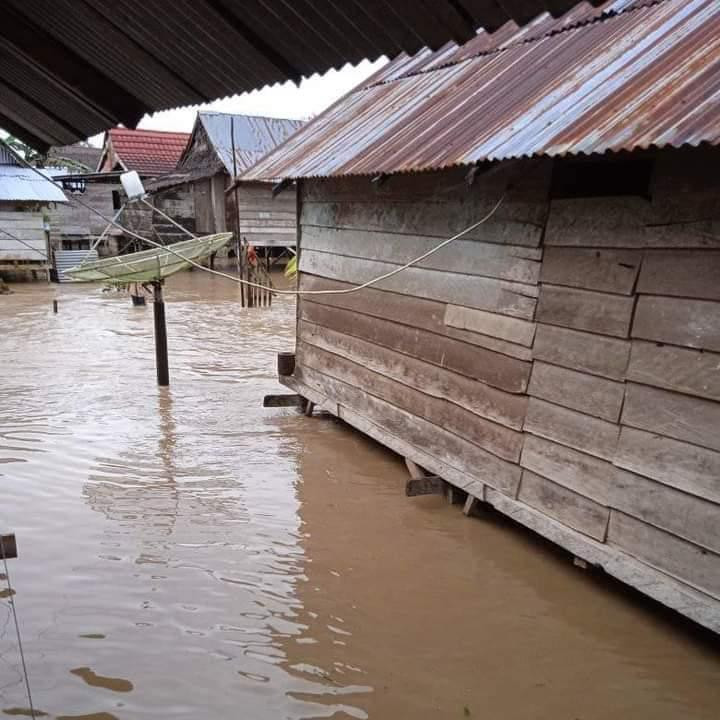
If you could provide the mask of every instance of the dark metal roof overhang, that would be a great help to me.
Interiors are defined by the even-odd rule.
[[[325,71],[365,59],[416,52],[425,46],[435,50],[451,39],[459,44],[470,40],[479,26],[492,32],[511,19],[522,25],[546,10],[557,16],[576,4],[577,0],[179,0],[165,0],[4,0],[0,32],[0,125],[36,148],[72,143],[120,123],[133,128],[145,113],[202,102]]]

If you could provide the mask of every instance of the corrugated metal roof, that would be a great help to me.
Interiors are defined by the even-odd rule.
[[[44,202],[68,202],[61,189],[49,180],[44,180],[31,169],[12,165],[0,165],[0,201]]]
[[[244,175],[244,179],[372,174],[433,169],[454,165],[538,155],[588,154],[642,148],[720,142],[720,2],[716,0],[657,0],[653,2],[615,1],[596,11],[580,7],[569,21],[538,20],[537,27],[509,33],[498,46],[483,34],[463,47],[445,47],[433,55],[427,51],[414,58],[402,58],[379,72],[372,81],[335,104]]]
[[[145,0],[3,0],[0,40],[0,126],[37,147],[72,143],[120,123],[133,128],[145,113],[209,100],[305,76],[369,58],[416,52],[424,46],[437,48],[450,39],[465,43],[479,26],[494,30],[511,18],[523,24],[547,9],[562,13],[577,0],[309,0]]]
[[[286,140],[305,123],[300,120],[271,118],[266,117],[209,112],[198,112],[198,120],[203,126],[224,167],[229,174],[233,175],[233,164],[231,134],[231,125],[233,129],[237,170],[239,174],[250,168],[267,153]]]
[[[190,133],[169,132],[153,130],[136,130],[124,128],[112,128],[106,135],[104,148],[98,167],[99,171],[111,171],[119,160],[126,171],[136,170],[141,176],[158,176],[174,170],[190,138]]]

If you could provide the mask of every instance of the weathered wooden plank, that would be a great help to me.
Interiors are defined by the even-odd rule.
[[[636,197],[553,199],[544,241],[546,247],[551,245],[604,248],[720,248],[720,221],[702,219],[712,217],[702,210],[691,194],[682,193],[683,204],[672,203],[672,195],[655,195],[652,202]]]
[[[545,252],[542,265],[541,282],[546,283],[611,293],[632,294],[643,256],[640,251],[575,248],[548,247]]]
[[[614,463],[619,466],[720,504],[720,453],[683,442],[647,432],[627,427],[622,427]]]
[[[713,300],[720,300],[720,251],[654,251],[646,253],[638,282],[638,293]]]
[[[439,250],[415,266],[449,272],[491,277],[536,285],[539,276],[542,253],[541,249],[489,243],[461,238]],[[438,238],[432,237],[363,230],[328,228],[305,225],[303,235],[303,249],[319,251],[350,257],[400,264],[407,263],[431,250],[438,245]]]
[[[299,380],[341,405],[340,417],[348,417],[342,408],[346,408],[382,429],[387,433],[423,451],[440,462],[482,483],[486,482],[496,489],[514,496],[519,483],[520,467],[513,463],[503,460],[450,432],[346,383],[321,373],[303,363],[296,373]],[[435,470],[432,463],[420,458],[419,464],[455,483],[446,472]],[[403,452],[407,457],[413,453]]]
[[[540,438],[528,435],[525,441],[521,461],[522,466],[602,505],[612,507],[712,550],[720,551],[720,507],[712,502],[681,491],[665,484],[619,468],[609,462]]]
[[[372,316],[423,329],[443,336],[450,337],[513,357],[528,361],[532,359],[532,352],[526,347],[484,335],[449,327],[444,322],[446,304],[435,300],[417,298],[369,288],[360,291],[343,295],[322,295],[312,296],[312,300],[318,303],[346,309]],[[301,290],[334,290],[351,288],[350,284],[301,273],[299,282]]]
[[[720,450],[720,404],[715,402],[628,382],[622,416],[622,424],[691,443],[715,450]]]
[[[525,424],[526,431],[602,458],[611,460],[614,454],[619,433],[619,427],[612,423],[585,415],[535,398],[530,398]]]
[[[533,318],[538,292],[537,287],[490,278],[482,278],[470,275],[452,274],[421,268],[411,267],[392,277],[375,284],[375,287],[403,294],[492,311],[528,319]],[[401,265],[347,257],[303,249],[300,255],[299,265],[300,271],[359,285],[398,268]]]
[[[442,398],[432,397],[367,369],[357,363],[301,341],[298,347],[298,365],[312,368],[319,372],[353,386],[413,415],[426,420],[504,459],[515,462],[519,460],[523,437],[521,433],[472,414]]]
[[[461,232],[487,215],[499,198],[496,190],[495,196],[482,204],[464,203],[458,198],[448,200],[393,202],[322,202],[302,203],[301,222],[304,228],[312,226],[350,230],[355,229],[385,232],[389,230],[399,234],[414,234],[446,239]],[[465,237],[490,243],[521,245],[538,248],[542,237],[543,207],[529,205],[514,213],[509,204],[496,212],[492,219],[468,233]]]
[[[437,202],[458,202],[485,207],[495,203],[498,197],[498,188],[507,188],[502,208],[512,215],[518,215],[521,208],[527,205],[533,208],[533,218],[541,223],[544,216],[540,213],[546,209],[552,169],[552,160],[547,157],[493,166],[491,172],[478,174],[470,187],[467,181],[467,167],[455,167],[433,172],[394,175],[382,183],[372,183],[369,177],[357,176],[334,177],[330,180],[308,178],[302,185],[302,202],[365,202],[369,203],[398,202],[425,200]]]
[[[481,310],[453,305],[447,305],[444,321],[446,325],[467,331],[479,333],[529,347],[532,346],[535,333],[535,323]]]
[[[9,559],[14,559],[18,557],[17,550],[16,538],[14,534],[10,533],[1,535],[0,536],[0,558]]]
[[[390,321],[372,317],[342,309],[302,301],[299,310],[301,319],[339,331],[428,362],[512,393],[520,393],[526,390],[531,364],[489,351],[483,348],[449,338],[441,338],[431,333]]]
[[[419,359],[374,344],[353,336],[301,320],[298,326],[298,339],[351,360],[375,372],[432,396],[445,399],[482,417],[518,430],[522,430],[528,399],[522,395],[507,393]]]
[[[613,509],[611,513],[607,540],[608,544],[619,547],[629,554],[648,564],[720,599],[720,555],[701,548],[696,545]]]
[[[538,361],[535,361],[528,388],[529,394],[565,407],[613,422],[617,422],[619,418],[624,396],[624,384]]]
[[[634,298],[591,291],[566,288],[558,286],[542,285],[537,311],[537,318],[539,322],[624,338],[628,336],[634,305]]]
[[[630,361],[626,378],[645,384],[720,401],[720,354],[639,341],[632,341]]]
[[[519,500],[541,511],[550,517],[582,533],[602,542],[605,538],[610,509],[532,472],[523,470],[518,496]]]
[[[611,485],[609,503],[612,507],[641,520],[715,552],[720,552],[720,505],[635,474],[615,468]]]
[[[631,333],[632,337],[701,349],[720,351],[720,303],[706,300],[690,300],[671,297],[641,296],[638,301]]]
[[[407,497],[411,497],[434,494],[435,495],[444,495],[446,482],[438,476],[434,475],[427,475],[420,478],[412,478],[406,481],[405,493]]]
[[[522,467],[551,480],[593,500],[602,505],[609,505],[615,469],[611,463],[546,439],[528,434],[525,439],[521,460]]]
[[[618,380],[624,379],[630,353],[630,342],[538,323],[533,349],[534,357],[539,360],[600,376]]]

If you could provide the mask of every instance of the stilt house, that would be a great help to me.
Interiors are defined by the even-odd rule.
[[[116,126],[106,133],[101,157],[96,170],[102,173],[136,171],[148,189],[151,181],[174,171],[188,143],[190,135],[186,133],[151,130],[134,130]],[[185,235],[161,216],[142,204],[132,203],[123,214],[123,222],[134,231],[153,236],[155,240],[167,244],[183,239]],[[155,205],[190,230],[194,230],[193,202],[192,195],[186,186],[181,184],[170,188],[152,198]],[[120,209],[126,199],[121,187],[112,190],[113,210]],[[129,241],[127,249],[136,249],[134,241]]]
[[[584,3],[557,20],[546,14],[521,30],[510,22],[491,36],[483,32],[466,44],[397,58],[250,170],[244,179],[293,178],[298,186],[299,290],[346,290],[400,267],[483,219],[482,224],[415,265],[362,291],[339,295],[311,295],[299,298],[295,371],[282,382],[343,420],[468,494],[467,511],[479,500],[607,573],[715,631],[720,631],[720,216],[720,4],[714,0],[612,1],[595,9]]]
[[[201,234],[236,230],[239,224],[240,236],[255,247],[285,247],[294,245],[296,232],[296,203],[294,193],[290,192],[272,199],[272,182],[260,181],[240,182],[234,192],[227,192],[231,179],[243,173],[269,152],[288,138],[303,125],[303,121],[211,112],[199,112],[188,144],[173,173],[156,181],[149,186],[157,198],[165,194],[172,188],[184,185],[190,188],[193,209],[194,231]],[[171,207],[169,214],[177,218]]]
[[[34,278],[39,271],[50,272],[49,220],[50,209],[57,203],[67,203],[66,197],[62,191],[48,179],[44,180],[38,173],[22,164],[11,150],[0,141],[0,273],[19,275],[31,273]]]

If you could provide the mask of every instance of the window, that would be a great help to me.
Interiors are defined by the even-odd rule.
[[[650,198],[650,184],[654,161],[650,158],[632,158],[602,157],[594,160],[559,159],[554,163],[551,194],[555,198],[570,198],[616,196],[636,196]]]

